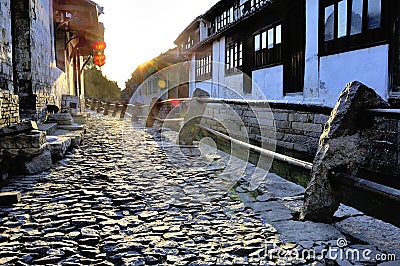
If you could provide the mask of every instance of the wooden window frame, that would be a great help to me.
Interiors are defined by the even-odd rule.
[[[319,15],[319,55],[322,56],[350,51],[365,48],[371,47],[388,42],[387,26],[387,15],[390,2],[391,1],[381,0],[381,4],[380,27],[368,29],[368,0],[363,0],[362,26],[361,33],[351,34],[352,12],[352,6],[353,0],[320,0]],[[332,4],[334,8],[334,24],[333,39],[329,40],[325,40],[325,8],[331,6]],[[347,1],[346,35],[342,36],[338,36],[339,26],[339,21],[338,17],[339,13],[339,9],[338,4],[343,1]]]
[[[278,65],[283,64],[282,51],[282,47],[283,23],[279,21],[270,25],[262,30],[257,32],[252,36],[253,40],[253,69],[257,69],[261,68],[270,67]],[[272,47],[268,47],[269,40],[268,37],[268,31],[273,29],[273,40]],[[276,32],[278,27],[280,27],[280,41],[281,42],[277,43],[277,37]],[[259,36],[259,45],[258,43],[259,50],[256,50],[256,44],[255,42],[256,36]],[[263,48],[263,34],[267,35],[266,36],[265,40],[266,42]]]
[[[211,79],[212,75],[212,50],[205,50],[207,51],[200,52],[196,54],[195,69],[195,73],[196,81],[200,81],[204,80]]]
[[[232,75],[240,73],[241,69],[242,69],[243,59],[243,44],[242,40],[238,39],[226,43],[225,51],[225,75]]]

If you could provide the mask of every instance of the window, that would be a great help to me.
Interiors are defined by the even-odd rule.
[[[237,73],[239,69],[241,69],[242,64],[243,50],[242,41],[235,41],[228,43],[226,46],[226,61],[225,74],[232,74]]]
[[[212,52],[211,50],[201,53],[197,54],[196,57],[196,80],[204,80],[209,79],[211,78],[212,68]]]
[[[385,36],[381,18],[383,17],[382,4],[386,0],[321,0],[321,8],[320,12],[321,20],[321,24],[320,29],[322,37],[320,43],[321,48],[320,50],[322,54],[335,53],[370,46],[374,44],[385,40]]]
[[[282,57],[281,53],[282,47],[281,48],[282,38],[282,28],[281,24],[277,24],[279,25],[274,25],[269,27],[261,32],[254,35],[254,66],[255,68],[282,63]]]

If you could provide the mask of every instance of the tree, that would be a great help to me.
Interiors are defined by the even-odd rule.
[[[115,81],[111,81],[105,76],[103,74],[92,62],[85,68],[84,74],[84,78],[85,94],[87,97],[99,99],[105,101],[120,101],[121,97],[120,95],[121,91],[119,87]]]

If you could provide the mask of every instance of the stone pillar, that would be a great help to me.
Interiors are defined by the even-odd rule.
[[[98,103],[96,110],[97,113],[101,113],[102,106],[103,104],[101,100],[99,100]]]
[[[36,119],[36,96],[33,92],[32,79],[32,65],[31,42],[31,19],[32,14],[31,9],[32,9],[30,0],[12,0],[11,3],[12,40],[13,46],[13,51],[12,55],[13,63],[14,88],[19,97],[19,109],[21,119]]]
[[[94,111],[95,109],[96,104],[97,100],[93,99],[92,99],[91,103],[90,110]]]
[[[108,100],[105,104],[104,111],[103,115],[104,113],[104,115],[108,115],[110,107],[110,103],[111,104]]]
[[[147,116],[146,123],[146,127],[153,127],[155,121],[154,117],[157,117],[159,114],[161,106],[158,98],[154,97],[151,101],[149,105],[149,112]]]
[[[314,159],[311,174],[311,179],[306,190],[304,202],[301,213],[300,218],[304,220],[309,220],[328,223],[332,222],[333,216],[339,205],[339,194],[333,188],[329,178],[330,175],[336,172],[340,172],[351,175],[356,175],[359,167],[364,161],[368,152],[370,137],[365,129],[373,123],[368,122],[369,117],[364,116],[363,110],[369,108],[375,108],[388,107],[388,104],[372,89],[358,82],[352,82],[342,91],[337,103],[330,116],[321,135],[317,153]]]
[[[115,102],[113,111],[112,116],[115,117],[119,110],[119,108],[120,108],[118,103],[116,103]]]
[[[128,104],[126,103],[124,103],[121,108],[120,118],[124,118],[126,110],[127,110]]]

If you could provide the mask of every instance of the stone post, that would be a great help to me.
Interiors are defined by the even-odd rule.
[[[318,150],[314,159],[311,174],[311,179],[306,190],[305,197],[300,216],[301,220],[309,220],[328,223],[332,222],[334,213],[337,209],[339,205],[339,194],[333,188],[328,176],[336,172],[340,172],[354,176],[365,159],[370,144],[368,135],[363,129],[367,128],[369,124],[363,112],[363,109],[387,107],[388,105],[374,90],[356,81],[347,85],[341,94],[335,107],[332,111],[329,119],[320,138]]]
[[[126,110],[127,110],[128,104],[126,103],[125,102],[122,106],[120,116],[120,118],[124,118]]]
[[[98,104],[96,110],[97,113],[101,113],[102,105],[102,101],[100,100],[99,99]]]
[[[155,120],[154,116],[155,117],[157,117],[159,114],[161,107],[160,103],[158,98],[154,97],[151,101],[149,107],[149,112],[147,116],[146,123],[146,127],[153,127]]]
[[[110,102],[108,101],[105,103],[104,112],[103,114],[107,116],[109,112],[110,106]]]
[[[204,114],[207,107],[207,102],[205,98],[209,98],[210,97],[209,93],[203,90],[196,88],[193,93],[193,97],[189,104],[187,113],[185,117],[184,124],[179,133],[178,144],[188,145],[192,145],[195,138],[198,134],[198,130],[197,124],[199,124]]]
[[[92,99],[91,103],[90,110],[94,111],[95,109],[96,104],[97,100],[93,99]]]

